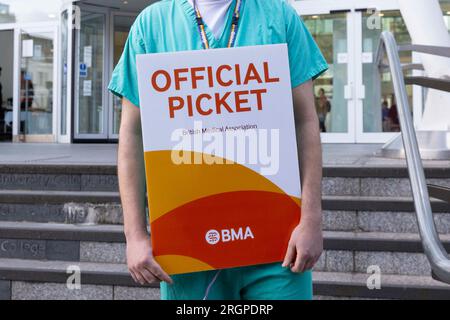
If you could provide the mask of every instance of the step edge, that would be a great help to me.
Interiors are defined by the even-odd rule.
[[[350,296],[380,298],[412,298],[419,293],[430,295],[431,294],[435,297],[450,297],[450,286],[442,284],[434,283],[424,284],[413,280],[420,279],[428,279],[424,276],[416,276],[394,275],[390,276],[390,278],[410,279],[410,283],[405,283],[401,284],[384,280],[382,283],[382,290],[369,290],[364,281],[349,281],[324,279],[320,277],[327,274],[339,275],[339,273],[315,272],[313,280],[315,295]],[[8,281],[25,281],[55,283],[62,283],[67,282],[67,273],[63,270],[47,270],[28,268],[6,268],[0,267],[0,279]],[[143,286],[134,283],[130,275],[125,272],[102,272],[88,271],[81,275],[85,285],[105,285],[155,288],[159,288],[158,284]],[[341,275],[348,275],[345,272]]]

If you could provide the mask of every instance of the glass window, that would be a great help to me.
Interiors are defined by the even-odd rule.
[[[14,90],[13,89],[14,55],[14,30],[8,30],[6,31],[0,31],[0,42],[1,46],[0,61],[0,141],[11,141],[12,137],[13,109],[13,103],[12,99]]]
[[[105,52],[104,48],[105,32],[105,15],[100,13],[94,13],[83,11],[81,19],[81,29],[78,34],[78,41],[77,45],[78,51],[77,57],[78,62],[76,71],[77,79],[77,88],[76,93],[78,96],[77,102],[78,118],[78,123],[77,134],[104,134],[104,83],[103,79],[104,75],[104,60]]]
[[[52,119],[53,111],[53,70],[54,66],[53,61],[53,33],[49,32],[37,32],[29,33],[23,32],[21,36],[21,49],[20,94],[20,133],[27,135],[48,135],[53,133]]]
[[[441,0],[440,2],[443,12],[444,16],[444,20],[449,31],[450,33],[450,0]]]
[[[113,67],[116,66],[121,56],[131,27],[136,17],[130,16],[114,16],[114,40],[113,63]],[[121,99],[113,94],[113,116],[112,131],[113,135],[117,135],[119,132],[122,107]]]
[[[384,11],[378,14],[381,28],[374,27],[370,19],[373,19],[373,13],[365,13],[363,16],[362,33],[363,39],[363,81],[365,88],[365,98],[363,102],[363,130],[368,133],[381,132],[394,132],[399,131],[399,122],[396,105],[396,100],[393,89],[391,76],[389,72],[384,73],[379,80],[378,73],[379,75],[378,67],[375,62],[375,55],[379,42],[380,36],[383,31],[388,31],[392,32],[398,44],[408,44],[412,42],[402,17],[400,11]],[[412,60],[411,52],[400,52],[401,64],[410,64]],[[412,106],[412,86],[407,87],[410,104]]]
[[[61,126],[60,130],[62,135],[67,135],[67,93],[68,89],[67,85],[68,55],[68,49],[69,41],[68,43],[69,29],[69,21],[68,23],[69,14],[67,10],[62,13],[61,20],[61,64],[62,62],[61,70],[61,88],[60,92],[61,102]]]
[[[303,16],[305,23],[324,55],[329,65],[330,69],[314,82],[314,90],[316,98],[316,109],[319,117],[321,132],[344,133],[348,132],[348,103],[344,96],[344,89],[348,81],[348,69],[347,22],[346,13],[335,14]]]
[[[63,2],[62,0],[41,0],[37,1],[23,0],[0,0],[0,23],[30,22],[39,21],[58,20],[60,9]]]

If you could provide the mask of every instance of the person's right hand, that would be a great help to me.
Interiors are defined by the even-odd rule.
[[[150,237],[147,235],[131,239],[127,239],[127,262],[128,268],[135,282],[139,283],[142,285],[163,281],[172,284],[173,282],[171,278],[163,270],[153,257]]]

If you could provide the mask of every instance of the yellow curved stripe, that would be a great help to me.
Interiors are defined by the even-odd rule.
[[[176,274],[184,273],[201,271],[214,270],[214,268],[207,264],[197,259],[185,256],[177,255],[162,255],[154,258],[160,265],[165,272],[171,275]]]
[[[264,191],[284,194],[284,191],[265,177],[242,165],[234,163],[230,164],[216,164],[212,165],[204,164],[186,164],[178,165],[173,162],[171,158],[171,151],[153,151],[149,152],[145,152],[145,163],[148,183],[148,194],[150,206],[150,221],[152,222],[167,213],[183,205],[198,199],[217,194],[238,191]],[[200,153],[185,151],[194,160],[194,156],[204,156]],[[299,204],[300,199],[291,196],[295,202]]]
[[[297,197],[291,196],[290,197],[300,208],[301,206],[301,199]]]

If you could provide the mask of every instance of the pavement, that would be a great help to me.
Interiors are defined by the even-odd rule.
[[[113,165],[117,163],[117,144],[66,144],[24,143],[0,143],[0,164],[46,164],[71,165],[80,164]]]
[[[0,143],[0,164],[31,164],[80,165],[115,165],[117,162],[117,144],[47,144],[25,143]],[[406,163],[404,159],[393,159],[380,156],[381,144],[323,144],[323,158],[324,166],[379,167],[405,167]],[[450,168],[450,161],[440,161],[424,161],[424,166],[431,167]]]

